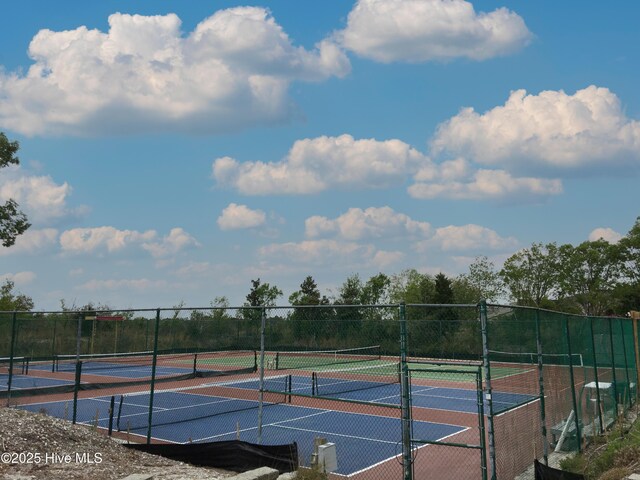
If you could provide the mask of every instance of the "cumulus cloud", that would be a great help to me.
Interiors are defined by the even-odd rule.
[[[285,158],[279,162],[241,162],[229,157],[217,158],[213,164],[213,177],[219,185],[231,187],[246,195],[289,194],[312,194],[324,191],[330,188],[386,188],[403,184],[408,173],[417,170],[420,165],[430,160],[405,142],[395,139],[383,141],[372,139],[355,139],[347,134],[336,137],[324,136],[296,141]]]
[[[583,172],[588,168],[613,169],[640,165],[640,122],[627,117],[617,96],[606,88],[590,86],[571,95],[561,91],[544,91],[537,95],[528,94],[523,90],[513,91],[504,105],[496,107],[482,114],[475,112],[473,108],[465,108],[458,114],[440,125],[431,143],[433,154],[464,157],[485,166],[502,167],[512,172],[521,171],[556,174],[567,172]]]
[[[509,172],[502,170],[495,170],[479,169],[468,176],[461,175],[462,179],[445,181],[417,182],[407,189],[412,198],[423,199],[444,198],[458,200],[485,200],[490,199],[503,201],[508,200],[523,202],[560,194],[563,190],[562,184],[559,179],[550,179],[531,177],[514,177]]]
[[[218,226],[223,230],[228,230],[243,229],[259,227],[265,224],[266,220],[266,214],[260,210],[253,210],[244,205],[239,205],[231,202],[223,211],[217,220]]]
[[[379,208],[372,207],[365,209],[351,208],[345,213],[333,220],[320,216],[312,216],[305,221],[305,228],[306,236],[310,238],[330,236],[336,235],[347,240],[356,240],[390,237],[403,237],[407,235],[425,237],[430,231],[430,223],[417,221],[404,214],[396,212],[391,208],[387,206]]]
[[[308,240],[300,242],[291,242],[268,245],[260,248],[258,252],[261,257],[276,260],[281,259],[300,264],[313,265],[324,265],[337,262],[343,265],[366,266],[380,268],[391,265],[389,263],[403,258],[403,252],[390,252],[379,250],[374,246],[369,244],[360,244],[356,242],[339,241],[331,239],[322,239],[320,240]]]
[[[434,247],[444,251],[478,251],[487,249],[494,250],[501,250],[513,248],[518,244],[517,240],[512,237],[502,237],[496,232],[488,228],[472,224],[460,226],[449,226],[437,228],[432,237],[427,240],[417,244],[419,249],[426,249]]]
[[[0,200],[5,201],[11,198],[17,202],[20,208],[28,217],[30,222],[42,225],[51,223],[64,218],[79,214],[83,209],[72,209],[68,207],[67,200],[72,190],[68,183],[58,184],[49,176],[31,175],[18,166],[11,166],[1,169],[0,174]]]
[[[487,13],[476,13],[472,4],[463,0],[358,0],[348,17],[346,29],[336,33],[336,37],[344,47],[363,57],[386,63],[395,62],[423,62],[433,60],[444,60],[462,57],[474,60],[482,60],[511,53],[521,49],[530,42],[532,35],[519,15],[504,8]]]
[[[119,230],[110,226],[102,226],[104,227],[86,228],[77,228],[65,231],[60,235],[60,244],[63,252],[78,254],[79,253],[110,252],[117,252],[133,244],[139,244],[145,241],[149,241],[156,237],[156,232],[152,230],[141,232],[130,230]]]
[[[589,234],[588,241],[596,241],[602,239],[612,244],[616,244],[622,239],[623,235],[610,228],[596,228]]]
[[[0,247],[0,256],[5,255],[36,254],[49,250],[56,245],[58,238],[58,231],[52,228],[40,229],[35,229],[31,227],[23,234],[17,237],[16,242],[13,246],[8,248],[4,247]]]
[[[127,291],[131,290],[140,292],[158,290],[166,290],[169,286],[165,280],[151,280],[144,278],[140,279],[112,279],[102,280],[94,279],[82,284],[77,287],[79,290],[99,292],[107,290],[112,291],[120,290]]]
[[[197,246],[198,242],[190,235],[181,228],[173,228],[169,234],[159,239],[156,231],[150,230],[143,232],[132,230],[120,230],[110,226],[89,228],[78,228],[65,231],[60,236],[60,245],[63,252],[69,254],[100,254],[121,252],[128,248],[137,247],[149,252],[155,258],[165,257],[173,255],[190,246]]]
[[[197,240],[181,228],[173,228],[168,235],[163,237],[160,241],[154,242],[149,242],[147,241],[142,244],[142,248],[149,252],[153,257],[157,258],[170,256],[190,247],[196,247],[200,245]]]
[[[199,23],[193,31],[185,35],[181,31],[181,21],[175,14],[147,16],[116,13],[109,16],[109,30],[105,32],[83,26],[66,31],[41,30],[31,41],[28,52],[33,62],[25,74],[18,72],[0,73],[0,126],[25,134],[69,134],[127,133],[145,131],[177,131],[214,133],[285,120],[293,111],[287,92],[291,81],[319,81],[333,76],[342,77],[350,71],[350,64],[342,49],[329,39],[321,40],[312,51],[295,45],[267,9],[258,7],[238,7],[219,11]]]
[[[17,286],[21,286],[31,284],[37,277],[36,273],[29,271],[21,271],[23,272],[9,273],[0,275],[0,283],[6,282],[7,280],[13,282]]]

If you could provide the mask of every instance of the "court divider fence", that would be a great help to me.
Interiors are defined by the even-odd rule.
[[[515,479],[531,468],[534,458],[546,463],[556,452],[577,452],[609,427],[637,401],[638,349],[637,319],[610,317],[586,317],[524,307],[484,304],[475,305],[328,305],[273,307],[143,309],[98,311],[0,312],[0,397],[6,405],[43,413],[94,426],[131,442],[210,442],[236,439],[265,444],[297,443],[301,465],[328,466],[330,446],[335,448],[337,472],[358,479],[405,479],[422,478]]]

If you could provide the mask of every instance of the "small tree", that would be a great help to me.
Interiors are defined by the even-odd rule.
[[[34,305],[32,298],[20,293],[14,292],[15,283],[9,280],[5,280],[5,283],[0,288],[0,311],[30,311],[33,309]]]
[[[0,241],[3,247],[11,247],[15,242],[17,237],[25,232],[30,226],[25,215],[18,209],[18,205],[13,199],[9,199],[2,205],[0,205]],[[4,133],[0,132],[0,169],[12,164],[19,165],[19,160],[16,154],[19,148],[18,141],[10,142]]]

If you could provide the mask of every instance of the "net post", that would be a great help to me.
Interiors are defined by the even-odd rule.
[[[58,315],[54,316],[53,332],[52,339],[52,352],[51,350],[52,355],[52,359],[54,359],[56,355],[56,342],[57,320],[57,316]],[[52,373],[53,371],[53,366],[52,368]]]
[[[198,352],[194,353],[193,368],[193,372],[192,372],[194,376],[196,375],[197,371],[197,364]]]
[[[260,344],[261,342],[260,351],[259,374],[259,392],[258,415],[258,423],[257,442],[260,446],[262,443],[263,411],[264,397],[264,369],[265,347],[266,319],[266,310],[263,305],[261,308],[261,325]]]
[[[582,439],[577,400],[576,395],[572,353],[570,331],[568,321],[568,315],[563,315],[565,334],[568,352],[569,364],[569,371],[571,386],[571,392],[574,415],[574,419],[576,430],[576,435],[578,452],[581,453],[582,449]]]
[[[487,305],[486,300],[482,300],[479,304],[479,313],[480,319],[482,340],[483,362],[485,381],[485,397],[489,411],[487,416],[488,424],[489,457],[491,473],[491,480],[497,480],[495,447],[494,426],[494,420],[491,381],[491,372],[489,356],[488,333],[488,326]]]
[[[536,308],[535,313],[536,335],[537,357],[538,372],[539,394],[540,405],[541,425],[541,431],[543,438],[543,458],[545,463],[548,467],[548,453],[549,449],[546,426],[545,396],[544,393],[544,380],[543,357],[543,350],[540,323],[540,310]]]
[[[152,366],[149,401],[148,423],[146,443],[151,444],[152,421],[153,409],[153,401],[155,385],[157,360],[158,342],[160,319],[160,311],[159,307],[156,311],[153,354],[152,361]]]
[[[13,372],[14,363],[15,347],[16,327],[17,323],[17,313],[15,310],[12,314],[12,320],[11,333],[9,363],[9,373],[7,387],[7,406],[10,406],[11,393]]]
[[[400,336],[400,353],[401,375],[401,404],[402,426],[402,442],[403,480],[413,480],[411,448],[411,406],[409,376],[409,371],[407,361],[407,347],[406,305],[402,302],[399,306]]]

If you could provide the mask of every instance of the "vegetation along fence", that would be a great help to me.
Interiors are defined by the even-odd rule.
[[[355,479],[515,479],[532,467],[535,458],[545,463],[555,452],[579,451],[636,401],[638,341],[636,318],[574,316],[545,310],[482,303],[478,305],[382,305],[209,308],[42,312],[0,312],[0,396],[6,405],[48,414],[96,427],[133,443],[195,443],[237,440],[266,445],[294,445],[301,465],[325,469],[331,476],[347,475]]]

